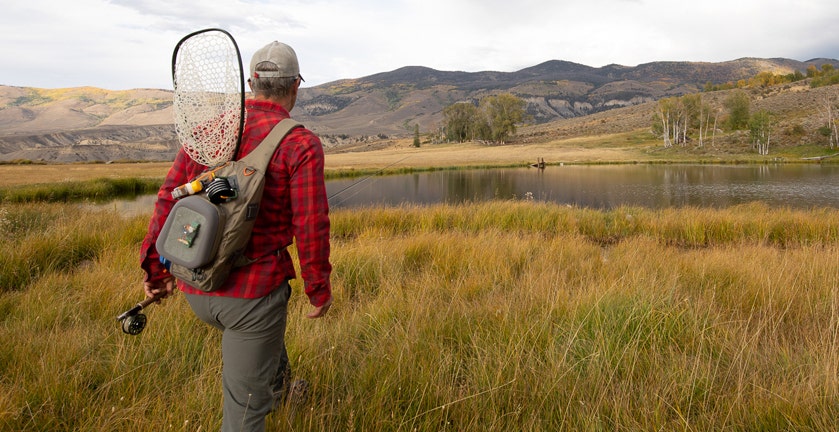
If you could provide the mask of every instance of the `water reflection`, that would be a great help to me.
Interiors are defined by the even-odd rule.
[[[798,208],[829,207],[839,208],[839,165],[804,164],[799,165],[626,165],[586,166],[549,166],[543,170],[529,168],[441,171],[389,176],[378,176],[361,179],[333,180],[326,183],[331,208],[341,208],[379,205],[392,206],[404,204],[464,203],[498,199],[531,199],[588,208],[608,209],[623,205],[656,208],[691,206],[719,208],[761,200],[770,206]],[[156,196],[150,195],[131,200],[117,201],[97,207],[115,210],[127,216],[151,214]]]
[[[444,171],[393,176],[374,177],[362,180],[335,180],[326,184],[330,196],[346,188],[347,190],[331,198],[330,205],[334,208],[373,205],[456,203],[494,199],[521,199],[527,196],[537,200],[590,208],[607,209],[622,205],[656,208],[689,206],[710,207],[723,207],[755,201],[761,201],[776,207],[806,208],[824,206],[839,207],[839,166],[813,165],[619,165],[597,166],[550,166],[543,170],[531,168]]]

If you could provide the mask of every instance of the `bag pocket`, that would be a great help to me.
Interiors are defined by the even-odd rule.
[[[222,208],[212,203],[202,196],[188,196],[178,201],[173,207],[156,241],[156,248],[159,254],[173,263],[192,269],[199,268],[212,262],[215,258],[225,224],[225,214]]]

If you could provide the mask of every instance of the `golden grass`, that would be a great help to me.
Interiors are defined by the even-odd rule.
[[[425,145],[417,148],[411,146],[408,140],[389,148],[362,152],[326,154],[326,169],[382,168],[395,163],[397,168],[407,167],[416,168],[434,167],[506,165],[535,163],[540,158],[552,163],[609,162],[627,162],[639,160],[640,152],[633,148],[619,147],[590,148],[584,140],[575,138],[559,143],[519,144],[500,146],[490,146],[474,143]]]
[[[154,162],[152,163],[123,163],[101,164],[52,164],[42,165],[36,164],[14,165],[5,164],[0,166],[0,187],[9,186],[18,186],[38,184],[50,184],[75,181],[87,181],[102,178],[137,178],[152,179],[156,178],[163,179],[171,166],[171,162]]]
[[[269,418],[269,430],[569,431],[574,430],[835,430],[839,404],[839,299],[835,267],[839,259],[839,213],[835,210],[792,211],[752,205],[723,210],[684,209],[656,211],[626,208],[603,212],[521,201],[469,205],[338,210],[332,214],[335,305],[325,319],[312,321],[302,317],[310,308],[295,280],[287,338],[295,372],[312,383],[312,401],[301,407],[285,406]],[[61,204],[3,205],[0,218],[9,243],[0,256],[2,274],[27,273],[26,279],[0,288],[0,338],[9,349],[0,350],[0,430],[65,431],[217,430],[221,422],[219,335],[197,320],[179,295],[147,310],[149,327],[136,338],[121,333],[114,317],[141,299],[137,244],[143,236],[148,216],[123,220],[114,213]]]

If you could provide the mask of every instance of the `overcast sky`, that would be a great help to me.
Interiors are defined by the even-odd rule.
[[[0,59],[0,85],[52,88],[90,86],[114,90],[138,88],[171,89],[171,58],[174,45],[186,34],[203,28],[220,27],[234,34],[246,66],[253,52],[274,39],[295,47],[307,86],[390,71],[405,66],[425,66],[444,71],[515,71],[550,60],[565,60],[596,67],[614,63],[630,66],[656,61],[723,61],[746,57],[783,57],[804,61],[815,57],[839,58],[839,0],[375,0],[344,1],[335,0],[0,0]]]

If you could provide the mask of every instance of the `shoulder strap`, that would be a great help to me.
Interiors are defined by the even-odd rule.
[[[286,118],[279,122],[257,147],[241,160],[246,162],[249,165],[253,165],[261,169],[264,173],[270,160],[284,138],[294,128],[303,125],[290,118]]]

